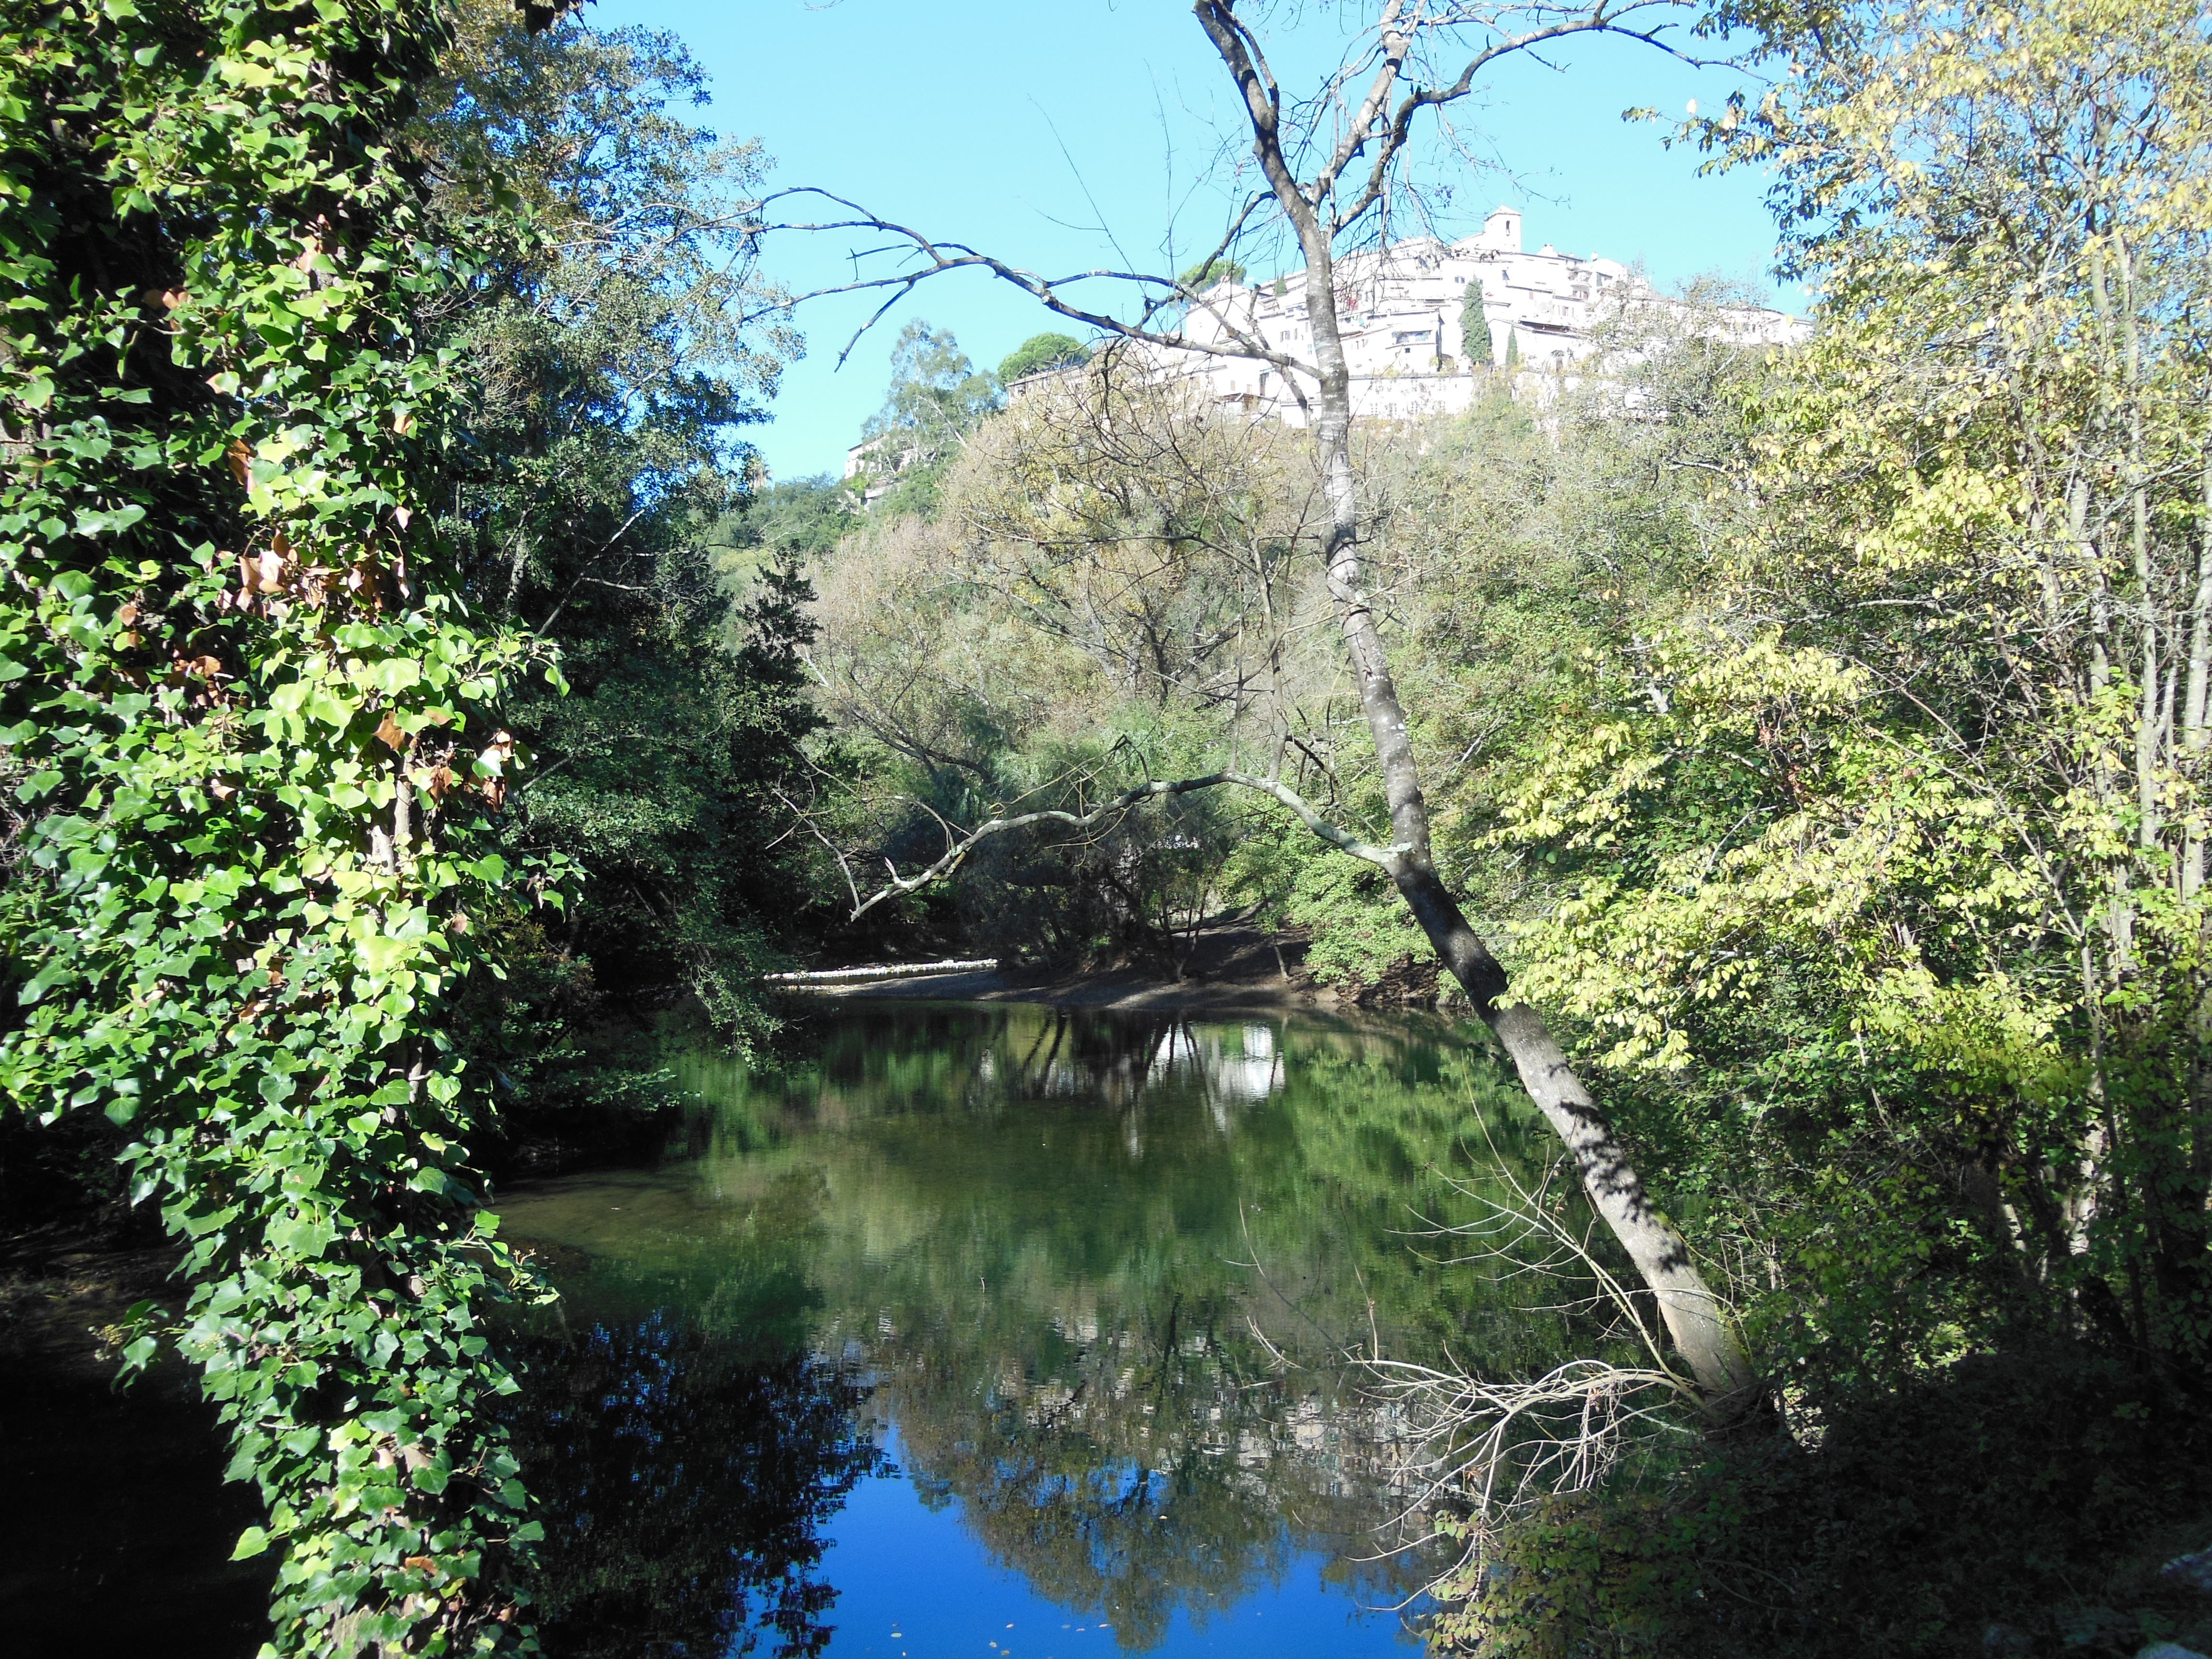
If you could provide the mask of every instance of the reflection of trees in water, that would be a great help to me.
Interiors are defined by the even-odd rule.
[[[993,1091],[1006,1098],[1036,1100],[1085,1096],[1113,1108],[1132,1106],[1166,1085],[1201,1098],[1217,1110],[1266,1097],[1283,1079],[1273,1026],[1257,1020],[1231,1028],[1168,1017],[1134,1015],[1112,1018],[1054,1011],[1039,1017],[1025,1043],[1017,1040],[986,1048],[976,1057],[976,1092]],[[1002,1052],[1013,1061],[1009,1067],[998,1063]]]
[[[818,1655],[830,1635],[823,1619],[836,1592],[818,1577],[822,1525],[881,1455],[854,1419],[865,1392],[806,1352],[770,1352],[711,1335],[686,1318],[663,1310],[634,1321],[601,1322],[578,1341],[536,1341],[515,1431],[524,1468],[537,1478],[547,1532],[533,1592],[545,1649],[556,1659],[674,1659],[754,1653],[768,1638],[780,1659]]]
[[[1401,1419],[1346,1376],[1345,1352],[1376,1342],[1395,1358],[1471,1355],[1503,1371],[1540,1368],[1553,1352],[1585,1345],[1564,1316],[1532,1316],[1510,1262],[1440,1267],[1407,1235],[1465,1218],[1468,1200],[1451,1182],[1493,1179],[1503,1163],[1531,1185],[1536,1170],[1515,1096],[1481,1054],[1450,1038],[1309,1022],[1200,1022],[1042,1011],[886,1008],[833,1024],[811,1067],[757,1078],[696,1062],[686,1080],[714,1103],[702,1176],[736,1237],[802,1272],[819,1310],[809,1321],[817,1348],[878,1378],[874,1409],[896,1424],[922,1492],[952,1498],[992,1553],[1058,1603],[1112,1620],[1131,1648],[1156,1646],[1179,1607],[1200,1619],[1279,1574],[1297,1551],[1318,1551],[1372,1603],[1389,1603],[1422,1576],[1414,1562],[1371,1560],[1403,1534],[1372,1529],[1396,1516],[1405,1497]],[[718,1254],[714,1273],[742,1273],[737,1254]]]
[[[1550,1145],[1493,1060],[1451,1034],[1255,1020],[1219,1023],[1017,1008],[886,1010],[831,1028],[812,1069],[757,1083],[740,1073],[691,1077],[724,1121],[781,1122],[780,1153],[762,1157],[754,1140],[729,1147],[710,1177],[733,1207],[750,1208],[773,1170],[800,1164],[823,1171],[828,1185],[818,1250],[809,1250],[805,1272],[834,1308],[892,1281],[915,1304],[944,1306],[984,1280],[1048,1322],[1088,1292],[1163,1309],[1176,1292],[1234,1281],[1269,1323],[1327,1337],[1329,1352],[1370,1339],[1370,1309],[1393,1358],[1431,1359],[1449,1350],[1498,1372],[1544,1369],[1555,1356],[1590,1350],[1589,1336],[1559,1313],[1531,1315],[1529,1303],[1570,1304],[1574,1286],[1520,1281],[1509,1259],[1442,1264],[1454,1247],[1420,1235],[1486,1213],[1456,1183],[1512,1199],[1497,1172],[1509,1167],[1522,1187],[1539,1187]]]
[[[914,1476],[925,1492],[962,1500],[963,1518],[1000,1563],[1020,1571],[1039,1594],[1064,1607],[1109,1620],[1127,1650],[1157,1647],[1178,1609],[1198,1622],[1283,1574],[1296,1553],[1313,1550],[1333,1559],[1332,1577],[1353,1577],[1371,1601],[1394,1602],[1422,1579],[1412,1561],[1370,1562],[1399,1498],[1395,1418],[1320,1372],[1286,1373],[1249,1334],[1249,1311],[1218,1285],[1193,1298],[1170,1297],[1164,1309],[1043,1325],[1021,1316],[940,1319],[921,1309],[911,1329],[885,1319],[847,1349],[863,1348],[881,1381],[873,1407],[896,1422]]]

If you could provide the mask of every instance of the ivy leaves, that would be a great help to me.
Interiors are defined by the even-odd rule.
[[[233,1477],[257,1482],[269,1512],[239,1549],[280,1552],[273,1651],[492,1650],[520,1638],[516,1603],[498,1588],[535,1535],[514,1462],[488,1406],[514,1387],[483,1329],[486,1304],[529,1288],[477,1205],[463,1145],[471,1110],[441,1013],[456,979],[483,964],[466,915],[504,888],[552,896],[557,869],[512,866],[492,849],[516,750],[499,710],[536,652],[522,635],[478,627],[450,584],[417,495],[443,444],[451,365],[413,338],[410,319],[456,277],[453,261],[423,236],[420,191],[384,145],[444,38],[435,7],[411,0],[193,1],[151,11],[101,0],[0,27],[0,268],[13,295],[0,325],[0,769],[11,824],[0,927],[13,1006],[0,1018],[0,1085],[14,1108],[46,1117],[96,1109],[131,1127],[131,1186],[185,1245],[185,1308],[168,1334],[199,1366],[234,1441]],[[126,1357],[142,1365],[157,1351],[150,1309]]]

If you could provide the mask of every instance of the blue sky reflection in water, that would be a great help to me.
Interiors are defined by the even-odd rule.
[[[1410,1235],[1471,1213],[1442,1170],[1479,1188],[1504,1162],[1528,1180],[1545,1147],[1488,1059],[1441,1024],[1058,1014],[1044,1009],[878,1004],[831,1015],[811,1060],[761,1073],[697,1053],[672,1062],[702,1105],[659,1167],[573,1176],[505,1196],[508,1234],[542,1247],[565,1301],[536,1337],[518,1436],[550,1510],[540,1606],[554,1659],[733,1653],[1068,1659],[1079,1654],[1409,1654],[1391,1604],[1419,1581],[1418,1558],[1376,1559],[1403,1504],[1404,1422],[1341,1364],[1347,1349],[1536,1364],[1568,1340],[1558,1318],[1516,1310],[1559,1297],[1501,1279],[1499,1263],[1439,1267],[1449,1249]]]
[[[1122,1647],[1111,1624],[1095,1613],[1060,1607],[1039,1595],[1018,1571],[999,1565],[978,1543],[954,1504],[932,1510],[915,1486],[902,1477],[878,1477],[860,1484],[827,1528],[832,1547],[824,1558],[824,1572],[838,1589],[830,1659],[915,1659],[941,1655],[1002,1656],[1006,1659],[1106,1659]],[[1226,1606],[1175,1611],[1155,1654],[1168,1659],[1186,1656],[1269,1655],[1273,1659],[1333,1659],[1373,1654],[1413,1659],[1396,1613],[1372,1609],[1323,1576],[1328,1558],[1316,1551],[1293,1555],[1281,1577],[1253,1583]]]

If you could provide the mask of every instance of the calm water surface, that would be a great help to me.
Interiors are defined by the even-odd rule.
[[[1401,1605],[1422,1579],[1423,1555],[1388,1553],[1426,1528],[1403,1516],[1402,1424],[1342,1363],[1349,1350],[1528,1363],[1560,1339],[1488,1265],[1443,1265],[1455,1243],[1430,1234],[1474,1212],[1468,1194],[1537,1149],[1492,1062],[1441,1024],[1361,1027],[1297,1017],[1195,1022],[1009,1007],[880,1004],[830,1016],[811,1060],[771,1072],[690,1053],[673,1064],[702,1106],[659,1168],[569,1177],[503,1195],[507,1234],[538,1249],[564,1297],[532,1342],[520,1449],[551,1512],[539,1607],[553,1656],[829,1655],[837,1659],[1107,1659],[1113,1655],[1412,1656]]]

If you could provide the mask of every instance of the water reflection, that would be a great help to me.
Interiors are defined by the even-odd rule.
[[[1526,1363],[1562,1343],[1557,1323],[1528,1318],[1485,1268],[1437,1267],[1408,1236],[1464,1213],[1454,1186],[1530,1156],[1527,1125],[1487,1060],[1442,1030],[1365,1030],[1309,1020],[1209,1024],[1048,1012],[890,1006],[839,1018],[811,1064],[762,1074],[700,1054],[682,1067],[703,1103],[684,1145],[662,1169],[564,1181],[504,1204],[510,1232],[554,1243],[574,1340],[548,1335],[537,1382],[538,1468],[562,1484],[547,1576],[553,1653],[653,1652],[822,1651],[834,1583],[875,1568],[820,1551],[837,1505],[896,1443],[904,1480],[975,1548],[1077,1624],[1108,1624],[1125,1650],[1169,1650],[1267,1589],[1322,1571],[1310,1594],[1337,1616],[1401,1599],[1420,1563],[1376,1556],[1407,1528],[1400,1425],[1346,1375],[1344,1354],[1377,1343],[1397,1355],[1452,1351]],[[1395,1619],[1352,1625],[1329,1652],[1389,1651]]]
[[[863,1393],[836,1370],[801,1352],[749,1355],[674,1310],[659,1310],[633,1322],[595,1324],[576,1341],[538,1344],[518,1449],[547,1501],[537,1610],[549,1645],[561,1655],[665,1659],[755,1652],[766,1638],[777,1659],[811,1659],[830,1639],[822,1617],[836,1596],[821,1576],[821,1527],[860,1479],[881,1467],[882,1453],[854,1419]]]

